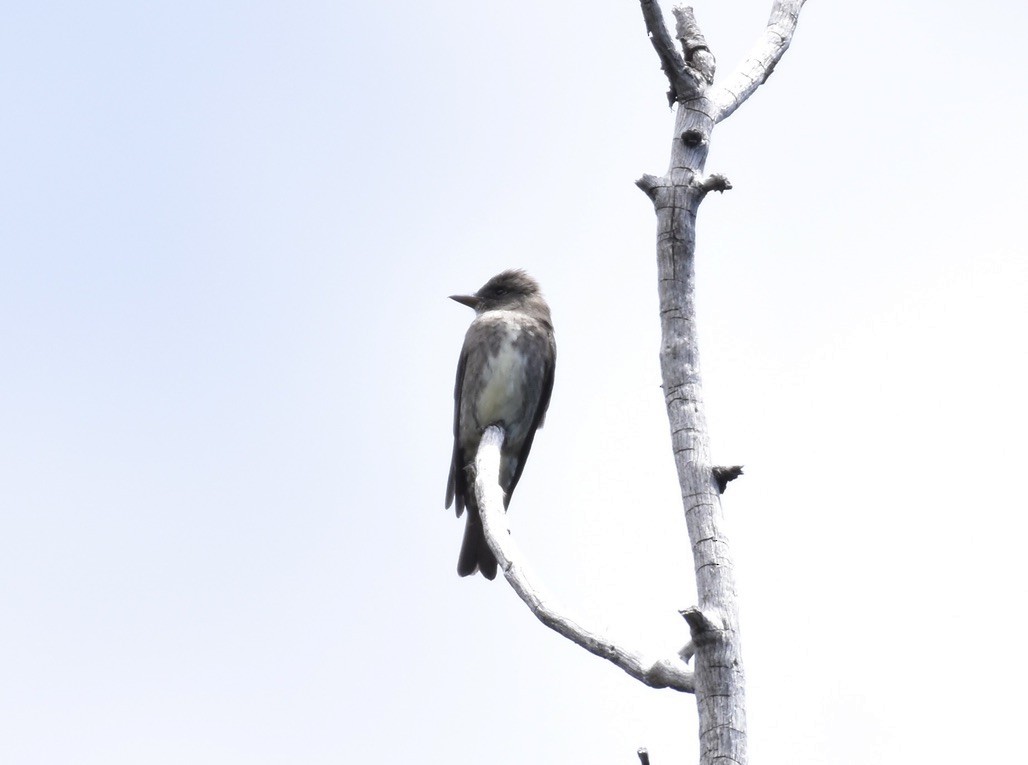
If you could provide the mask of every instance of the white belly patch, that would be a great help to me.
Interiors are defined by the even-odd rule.
[[[480,427],[501,421],[509,423],[518,418],[524,407],[523,393],[525,370],[524,355],[513,346],[519,332],[514,332],[502,343],[496,353],[488,355],[484,388],[478,400],[476,410],[476,419]]]

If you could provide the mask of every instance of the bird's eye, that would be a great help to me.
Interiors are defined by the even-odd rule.
[[[502,296],[508,293],[506,288],[497,288],[495,292],[496,296]]]

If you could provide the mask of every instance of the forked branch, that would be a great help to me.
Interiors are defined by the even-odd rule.
[[[662,12],[656,0],[641,0],[641,7],[649,36],[661,62],[661,66],[668,79],[670,87],[667,94],[669,105],[691,99],[702,92],[713,80],[715,64],[714,59],[696,22],[691,8],[675,8],[676,24],[676,36],[682,47],[681,53],[677,50],[665,24]]]
[[[730,115],[766,81],[791,43],[801,10],[806,0],[775,0],[766,28],[745,59],[723,82],[713,86],[716,61],[697,23],[692,7],[675,7],[672,11],[676,19],[676,36],[683,50],[679,52],[666,28],[662,12],[656,0],[639,0],[649,36],[669,82],[668,100],[670,104],[687,101],[705,94],[714,107],[711,116],[716,123]]]

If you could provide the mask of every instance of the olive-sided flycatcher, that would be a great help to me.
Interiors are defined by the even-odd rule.
[[[549,308],[536,282],[522,270],[507,270],[493,277],[473,295],[450,296],[455,300],[474,309],[477,315],[467,331],[458,364],[455,387],[454,446],[446,497],[447,509],[455,498],[458,518],[467,507],[468,513],[457,569],[460,576],[467,576],[478,570],[490,581],[496,576],[497,563],[485,540],[475,496],[473,465],[483,431],[490,425],[501,425],[506,432],[501,452],[500,483],[505,493],[505,508],[521,476],[537,429],[543,424],[554,381],[556,350]]]

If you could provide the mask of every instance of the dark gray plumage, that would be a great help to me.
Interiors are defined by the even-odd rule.
[[[502,425],[506,433],[501,455],[500,483],[505,493],[505,508],[521,476],[537,429],[543,424],[553,385],[556,350],[549,308],[541,294],[538,284],[522,270],[507,270],[495,276],[473,295],[451,296],[456,301],[473,308],[477,314],[465,336],[457,370],[455,389],[454,445],[446,496],[447,509],[455,499],[458,518],[468,508],[464,537],[458,561],[458,575],[467,576],[479,569],[487,579],[494,579],[498,565],[484,538],[473,488],[473,463],[483,431],[492,424]]]

